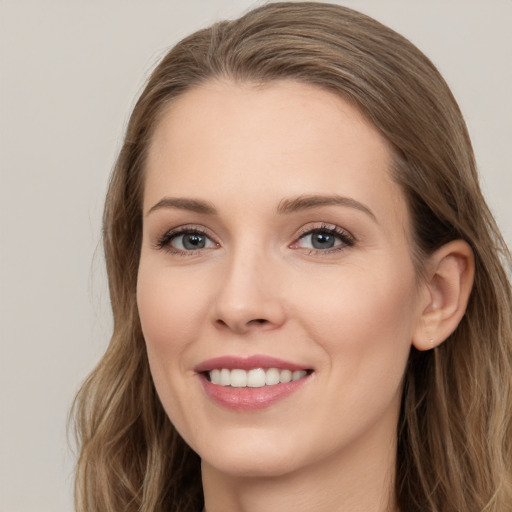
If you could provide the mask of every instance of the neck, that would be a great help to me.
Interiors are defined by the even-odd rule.
[[[382,443],[382,438],[376,443],[366,444],[364,454],[354,446],[344,454],[334,454],[330,457],[283,475],[263,476],[251,477],[227,474],[218,470],[206,462],[202,462],[202,473],[206,512],[267,512],[271,510],[292,510],[296,512],[370,512],[394,512],[398,510],[394,498],[394,479],[396,456],[396,441],[392,440],[386,445]]]

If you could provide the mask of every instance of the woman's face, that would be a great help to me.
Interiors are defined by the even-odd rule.
[[[239,475],[280,475],[323,461],[339,461],[355,455],[368,462],[383,447],[392,451],[400,403],[402,380],[412,338],[422,312],[419,289],[410,254],[409,219],[403,195],[390,176],[392,157],[388,144],[354,107],[335,95],[315,87],[290,81],[258,86],[215,81],[189,91],[173,103],[156,130],[149,151],[143,203],[144,223],[137,293],[138,306],[154,382],[163,405],[175,427],[206,464],[222,472]]]

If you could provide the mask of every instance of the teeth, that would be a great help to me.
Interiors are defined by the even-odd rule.
[[[279,370],[275,368],[271,368],[266,371],[265,380],[265,384],[268,385],[274,385],[279,383],[280,381],[280,372]]]
[[[292,379],[292,372],[289,370],[285,369],[280,371],[280,382],[283,383],[287,383],[291,381]]]
[[[247,385],[247,372],[243,370],[239,369],[233,369],[232,371],[231,369],[230,380],[230,385],[233,387],[246,387]]]
[[[221,371],[217,369],[215,369],[210,372],[210,379],[213,384],[220,384],[220,379]]]
[[[262,368],[258,368],[247,371],[240,369],[214,369],[209,372],[210,381],[214,384],[239,388],[245,387],[256,388],[275,385],[281,383],[287,383],[293,381],[299,380],[307,375],[307,371],[303,370],[291,371],[287,369],[270,368],[266,370]]]
[[[261,368],[257,368],[259,369],[254,369],[247,372],[247,387],[251,387],[256,388],[265,386],[266,382],[265,370]],[[241,371],[243,370],[238,370]]]
[[[292,374],[292,381],[295,381],[300,379],[306,376],[307,372],[304,370],[297,370],[299,371],[294,371]]]
[[[228,369],[224,369],[220,370],[220,375],[219,384],[223,386],[230,386],[231,381],[230,374],[230,370]]]

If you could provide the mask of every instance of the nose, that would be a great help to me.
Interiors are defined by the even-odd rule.
[[[285,306],[279,292],[280,287],[278,266],[263,254],[246,254],[232,255],[223,272],[219,276],[219,289],[214,306],[213,317],[216,327],[220,329],[227,329],[238,334],[244,334],[255,331],[270,330],[278,328],[285,322]]]

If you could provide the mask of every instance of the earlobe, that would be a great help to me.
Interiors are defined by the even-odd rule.
[[[441,344],[456,329],[464,314],[469,300],[474,278],[474,259],[472,249],[464,240],[455,240],[443,246],[431,255],[427,263],[427,276],[424,286],[426,300],[413,336],[413,345],[419,350],[429,350]]]

